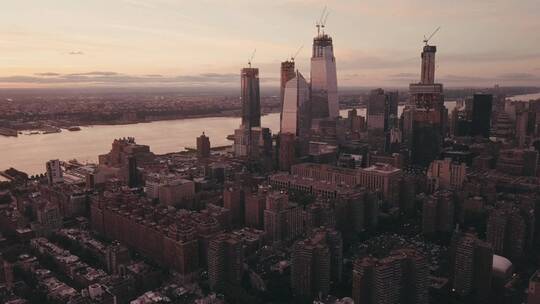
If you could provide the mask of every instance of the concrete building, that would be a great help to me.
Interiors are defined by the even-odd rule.
[[[428,264],[425,257],[420,253],[413,249],[402,249],[393,251],[387,256],[380,259],[372,257],[365,257],[356,259],[353,268],[353,280],[352,297],[355,303],[376,304],[404,304],[429,303],[428,291],[429,277],[429,271]]]
[[[435,83],[435,60],[436,46],[427,45],[427,41],[421,56],[422,60],[421,75],[421,79],[419,83],[410,84],[409,89],[412,114],[410,125],[411,129],[409,145],[411,152],[411,159],[413,164],[426,167],[438,156],[445,130],[445,120],[447,117],[447,111],[444,106],[443,85]]]
[[[432,234],[438,232],[451,232],[454,226],[454,218],[455,206],[453,193],[449,191],[436,191],[433,195],[422,197],[422,230],[424,234]]]
[[[245,199],[245,213],[244,217],[245,225],[248,227],[259,229],[264,229],[264,213],[266,202],[266,192],[260,191],[256,193],[246,194]]]
[[[440,189],[454,189],[458,190],[461,189],[465,180],[467,171],[467,167],[465,163],[458,163],[453,161],[449,158],[445,158],[444,160],[435,160],[432,162],[430,164],[427,171],[427,176],[429,188],[433,191]]]
[[[292,133],[280,133],[279,136],[278,166],[280,171],[289,171],[291,166],[296,163],[297,147],[299,143],[296,138],[296,136]]]
[[[535,304],[540,303],[540,270],[538,270],[530,277],[529,282],[527,294],[527,304]]]
[[[538,160],[538,152],[534,150],[514,149],[508,149],[500,151],[496,166],[497,171],[506,174],[520,176],[536,176]]]
[[[532,242],[531,238],[533,227],[533,210],[526,211],[513,207],[498,208],[490,212],[487,222],[487,230],[486,232],[487,240],[492,246],[495,254],[501,255],[513,260],[517,260],[523,257],[527,247]]]
[[[190,206],[190,202],[193,198],[195,194],[195,183],[189,180],[181,178],[172,178],[174,179],[169,179],[159,185],[159,202],[168,205],[178,205],[186,207]]]
[[[229,210],[231,218],[231,222],[234,227],[238,227],[243,226],[244,220],[245,200],[245,196],[244,189],[239,185],[234,185],[226,187],[223,191],[223,207]]]
[[[311,179],[333,185],[341,185],[350,187],[361,186],[365,187],[371,191],[380,191],[384,200],[391,204],[397,204],[399,199],[399,181],[401,177],[401,170],[386,164],[376,164],[367,168],[350,169],[321,164],[305,163],[291,166],[291,175],[306,179]]]
[[[244,256],[243,247],[241,238],[234,234],[230,233],[224,233],[218,235],[210,241],[208,251],[208,268],[209,284],[212,290],[223,290],[230,286],[236,286],[240,284],[243,272]]]
[[[332,229],[326,228],[315,229],[309,238],[299,241],[294,244],[291,258],[291,285],[294,295],[301,299],[312,299],[319,295],[326,296],[330,289],[330,283],[341,279],[343,246],[340,233]]]
[[[209,137],[206,136],[204,132],[203,132],[201,136],[197,137],[197,142],[196,140],[197,148],[197,154],[198,158],[208,158],[210,155],[210,151],[211,147]]]
[[[264,230],[270,242],[277,243],[295,240],[298,236],[302,234],[304,229],[303,222],[303,216],[301,208],[296,205],[289,202],[287,194],[277,191],[267,193],[266,202],[266,207],[264,211]]]
[[[51,186],[58,183],[62,183],[64,181],[63,178],[63,172],[61,167],[60,162],[57,158],[56,160],[51,160],[46,163],[47,180],[49,185]]]
[[[484,300],[491,293],[491,284],[493,256],[493,251],[490,244],[479,240],[475,234],[469,233],[456,232],[453,236],[450,251],[451,256],[450,261],[452,286],[456,293],[461,296],[466,296],[471,295],[474,290],[474,295],[477,300]]]

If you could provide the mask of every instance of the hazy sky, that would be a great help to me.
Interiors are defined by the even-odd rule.
[[[490,85],[540,85],[540,0],[339,0],[329,1],[307,0],[5,0],[0,9],[0,87],[86,86],[91,85],[137,86],[239,85],[239,71],[247,62],[254,48],[258,49],[253,64],[259,68],[263,86],[275,86],[278,80],[279,63],[294,53],[300,46],[304,46],[296,61],[299,69],[308,78],[312,39],[316,31],[314,24],[326,4],[330,13],[327,23],[327,31],[333,38],[338,71],[338,81],[341,86],[405,86],[418,78],[423,35],[431,33],[437,26],[443,27],[431,41],[438,46],[436,79],[448,86]]]

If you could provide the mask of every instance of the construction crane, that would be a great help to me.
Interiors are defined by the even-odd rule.
[[[319,36],[320,34],[321,27],[322,28],[324,28],[323,20],[323,18],[325,22],[325,14],[327,11],[327,7],[325,6],[322,12],[320,17],[316,22],[317,32]],[[326,16],[327,18],[327,15]]]
[[[291,61],[293,61],[294,63],[295,59],[302,49],[303,48],[303,44],[292,57],[291,55]]]
[[[255,55],[256,51],[256,49],[254,49],[254,50],[249,60],[248,61],[248,65],[250,69],[251,67],[252,61]]]
[[[428,43],[435,34],[439,31],[441,27],[439,25],[439,28],[438,26],[436,30],[435,28],[435,30],[427,39],[425,35],[424,34],[424,39],[423,41],[427,47]]]
[[[323,19],[321,21],[322,34],[324,35],[324,30],[328,16],[330,13],[331,12],[327,12]]]

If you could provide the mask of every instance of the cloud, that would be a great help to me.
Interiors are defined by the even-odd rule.
[[[46,72],[44,73],[36,73],[33,75],[40,76],[59,76],[62,74],[51,72]]]
[[[111,76],[120,75],[119,73],[107,71],[91,71],[93,72],[78,73],[66,74],[69,76]]]
[[[91,71],[93,72],[73,73],[69,74],[47,73],[37,73],[32,76],[16,75],[12,76],[0,77],[0,84],[15,84],[13,83],[37,85],[42,84],[75,85],[73,84],[96,85],[152,85],[181,84],[186,85],[209,84],[239,84],[239,75],[230,73],[207,73],[192,75],[164,76],[155,74],[145,75],[132,75],[106,71]],[[274,80],[272,77],[261,81]]]
[[[72,55],[84,55],[84,52],[80,51],[71,51],[67,54]]]
[[[528,73],[507,73],[499,75],[498,74],[497,78],[503,80],[533,80],[538,79],[540,78],[536,75],[535,75]]]

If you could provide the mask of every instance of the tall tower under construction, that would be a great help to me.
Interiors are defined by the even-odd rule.
[[[319,30],[313,41],[313,45],[311,61],[311,88],[312,110],[312,116],[314,119],[335,118],[339,116],[339,112],[337,84],[336,62],[333,51],[333,45],[332,38],[328,35],[321,31],[320,27],[324,28],[324,22],[317,26]]]
[[[424,40],[425,45],[421,54],[421,78],[419,83],[410,84],[409,90],[410,94],[410,109],[413,113],[409,116],[412,120],[412,134],[406,134],[405,138],[410,138],[408,144],[411,155],[412,164],[420,166],[427,167],[432,161],[438,157],[446,128],[447,110],[444,106],[443,84],[435,83],[435,60],[436,46],[429,45],[429,38]],[[437,32],[436,30],[430,38]]]
[[[259,84],[259,69],[250,67],[241,69],[241,90],[242,112],[242,128],[246,129],[250,129],[254,127],[261,127],[260,95]]]

